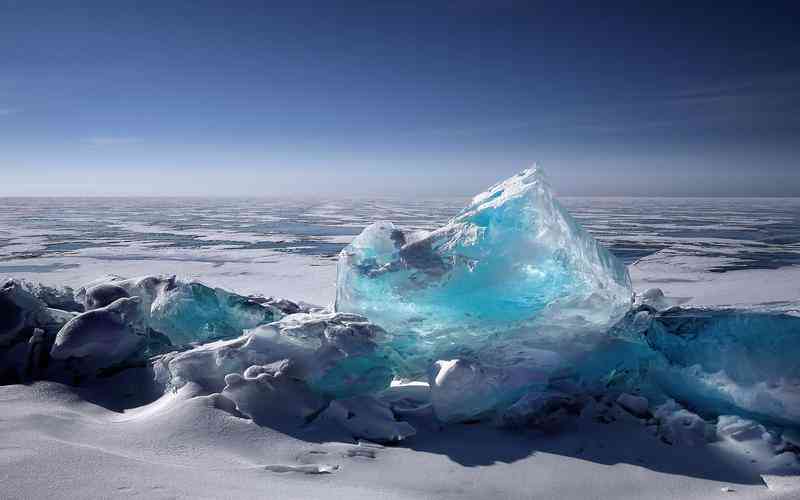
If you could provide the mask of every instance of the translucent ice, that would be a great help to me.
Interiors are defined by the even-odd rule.
[[[403,355],[407,370],[419,375],[436,359],[475,358],[490,364],[511,364],[521,345],[540,347],[571,343],[570,338],[554,339],[552,325],[563,331],[568,325],[573,333],[588,327],[598,332],[611,324],[631,306],[631,286],[626,267],[583,230],[554,198],[539,168],[530,169],[506,180],[475,197],[469,205],[443,227],[432,232],[407,234],[389,222],[372,223],[339,254],[335,310],[365,315],[394,335],[393,347]]]
[[[183,343],[236,336],[241,334],[243,330],[274,321],[282,315],[278,310],[268,305],[257,303],[245,297],[217,288],[211,288],[196,282],[178,283],[173,287],[163,290],[154,300],[150,309],[150,327],[168,336],[173,343]]]
[[[122,297],[136,297],[140,298],[141,317],[145,326],[168,337],[173,344],[184,344],[192,342],[239,336],[244,330],[274,321],[283,315],[276,307],[218,288],[212,288],[197,282],[182,282],[174,277],[150,276],[127,279],[116,276],[108,276],[86,285],[77,292],[78,298],[88,310],[103,306]]]
[[[692,407],[708,415],[737,414],[779,424],[797,425],[800,421],[800,327],[800,318],[793,314],[731,309],[672,308],[661,313],[646,305],[632,311],[609,333],[610,337],[621,336],[635,342],[617,344],[605,353],[605,360],[596,352],[591,355],[595,368],[605,362],[605,369],[615,368],[617,373],[636,373],[637,382],[653,386],[655,390],[681,401],[691,402]],[[590,362],[581,367],[585,374],[589,373]]]

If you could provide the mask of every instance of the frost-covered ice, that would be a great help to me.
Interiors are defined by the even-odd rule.
[[[659,312],[646,305],[633,310],[612,331],[613,336],[620,336],[639,346],[619,351],[618,369],[625,374],[620,377],[683,401],[690,401],[695,408],[712,414],[736,413],[796,425],[800,422],[800,347],[800,316],[783,312],[724,309],[673,308]]]
[[[240,334],[247,329],[271,322],[281,317],[282,312],[271,305],[218,288],[212,288],[197,282],[182,282],[174,277],[152,276],[128,279],[112,275],[94,281],[78,290],[77,295],[87,309],[123,296],[138,297],[143,322],[146,327],[166,336],[174,345],[234,336]]]
[[[142,331],[137,331],[140,311],[139,298],[121,298],[104,307],[98,308],[79,315],[69,321],[61,328],[56,336],[50,353],[53,359],[71,361],[74,369],[83,372],[95,373],[99,370],[106,369],[120,364],[142,352],[146,344],[146,338]]]
[[[542,392],[548,385],[550,376],[563,363],[556,353],[548,351],[540,351],[537,356],[517,365],[505,367],[484,366],[477,362],[463,359],[441,360],[435,362],[430,372],[431,399],[434,410],[438,418],[444,422],[459,421],[466,421],[478,418],[499,408],[507,407],[512,404],[524,394]]]

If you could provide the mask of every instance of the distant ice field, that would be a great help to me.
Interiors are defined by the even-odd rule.
[[[19,277],[50,284],[76,286],[107,273],[129,276],[158,273],[175,274],[184,279],[197,279],[242,293],[276,295],[323,304],[331,300],[334,288],[336,255],[367,223],[387,219],[406,229],[429,230],[441,225],[467,204],[467,198],[414,199],[292,200],[229,198],[0,198],[0,278]],[[656,286],[701,305],[784,305],[800,303],[800,254],[800,199],[710,198],[561,198],[561,202],[593,235],[630,266],[636,288]]]

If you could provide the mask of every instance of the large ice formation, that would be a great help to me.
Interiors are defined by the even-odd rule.
[[[621,337],[632,342],[630,346],[617,345],[618,349],[609,351],[608,366],[615,362],[619,373],[624,372],[634,380],[681,401],[692,401],[692,406],[708,414],[740,414],[778,423],[797,425],[800,421],[800,335],[800,318],[793,314],[775,312],[727,309],[671,308],[660,312],[645,304],[629,312],[624,319],[610,331],[610,337]]]
[[[387,221],[368,226],[339,256],[335,310],[363,314],[387,330],[388,347],[397,354],[393,367],[398,375],[413,378],[428,376],[434,410],[442,421],[468,420],[514,404],[520,398],[529,401],[546,400],[554,381],[569,380],[591,390],[636,389],[661,402],[669,398],[691,402],[693,408],[707,415],[741,414],[784,424],[800,423],[800,374],[796,360],[800,358],[800,319],[793,315],[748,311],[682,309],[658,290],[645,291],[633,307],[628,270],[578,225],[554,199],[540,170],[533,168],[500,183],[474,198],[467,208],[441,228],[428,233],[407,234]]]
[[[335,310],[363,314],[393,334],[393,344],[407,364],[408,373],[419,374],[434,360],[468,356],[493,364],[512,363],[522,345],[549,348],[554,344],[567,345],[566,338],[555,338],[554,329],[603,331],[628,310],[633,296],[627,268],[583,230],[554,198],[539,168],[531,168],[492,187],[478,196],[443,227],[432,232],[408,234],[388,221],[369,225],[339,256]]]

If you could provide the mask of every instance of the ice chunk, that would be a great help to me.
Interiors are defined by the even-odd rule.
[[[713,414],[730,413],[770,420],[775,423],[797,425],[800,421],[800,370],[797,361],[800,357],[800,318],[787,314],[733,310],[673,309],[652,316],[642,338],[658,357],[651,365],[650,376],[666,392],[672,397],[691,402],[693,406]]]
[[[162,383],[176,388],[194,382],[209,392],[219,392],[225,387],[225,376],[234,373],[241,374],[254,365],[264,366],[286,359],[291,360],[293,377],[303,380],[314,392],[325,397],[346,397],[379,391],[389,386],[392,376],[389,353],[375,342],[386,333],[360,316],[341,313],[301,313],[287,316],[276,322],[261,326],[236,339],[211,342],[183,352],[170,353],[160,357],[155,366],[157,376]]]
[[[636,295],[635,300],[635,306],[639,306],[643,305],[651,307],[656,310],[662,311],[681,304],[685,299],[672,298],[666,297],[661,289],[657,288],[650,288],[641,293]]]
[[[310,308],[307,306],[284,298],[274,297],[273,296],[267,297],[251,295],[248,298],[253,301],[262,304],[267,304],[278,309],[284,314],[294,314],[304,312],[309,312]]]
[[[45,307],[43,303],[37,299],[13,280],[9,280],[0,287],[0,347],[6,347],[18,342],[26,340],[33,332],[33,328],[39,324],[39,318],[43,315]]]
[[[313,475],[322,474],[330,474],[335,472],[339,469],[339,465],[333,464],[314,464],[292,465],[276,464],[278,465],[268,465],[264,466],[264,469],[272,472],[281,473],[297,472],[298,473]]]
[[[210,342],[183,352],[171,352],[157,357],[153,364],[156,380],[164,385],[173,389],[179,389],[190,383],[194,383],[207,392],[221,392],[225,386],[225,376],[235,372],[242,373],[248,367],[256,363],[267,364],[282,359],[281,353],[275,353],[267,346],[257,346],[259,339],[252,335],[246,335],[235,339]]]
[[[345,429],[356,439],[364,439],[378,443],[391,443],[400,441],[414,435],[416,431],[409,423],[397,421],[388,404],[370,396],[357,396],[355,397],[332,401],[329,407],[321,414],[320,418],[332,420]]]
[[[101,370],[116,366],[142,353],[145,345],[145,337],[134,328],[139,311],[138,298],[121,298],[108,306],[83,313],[70,320],[58,333],[50,353],[52,358],[59,360],[70,360],[73,369],[82,374],[94,375]]]
[[[301,426],[323,409],[325,404],[324,399],[311,391],[302,379],[302,375],[289,359],[285,359],[268,365],[255,365],[246,369],[242,375],[233,373],[226,376],[223,394],[235,403],[237,410],[246,415],[258,424],[285,425]]]
[[[722,438],[729,439],[739,442],[754,440],[765,440],[770,438],[764,426],[754,421],[733,415],[722,415],[718,418],[717,429],[717,435]]]
[[[120,288],[129,296],[136,296],[140,298],[143,313],[148,314],[152,303],[158,294],[165,289],[174,287],[177,281],[175,276],[168,277],[164,276],[146,276],[131,278],[126,278],[116,275],[110,274],[92,281],[80,287],[76,293],[76,299],[82,303],[86,308],[90,308],[95,301],[103,302],[107,300],[103,287],[109,286],[113,289]],[[94,297],[95,292],[100,292],[100,296]]]
[[[659,424],[658,432],[662,440],[670,444],[679,444],[693,446],[703,445],[713,440],[714,436],[714,429],[698,415],[682,407],[673,400],[669,400],[655,409],[654,415]]]
[[[31,293],[30,287],[13,280],[9,280],[0,287],[0,350],[16,343],[26,341],[33,333],[35,328],[40,328],[52,336],[68,321],[74,317],[76,313],[54,309],[49,307],[41,300]]]
[[[128,292],[122,287],[113,283],[104,283],[90,287],[86,290],[84,304],[86,310],[90,310],[104,307],[110,304],[120,298],[129,297]]]
[[[149,326],[155,330],[167,335],[173,343],[185,343],[240,335],[243,331],[278,319],[282,315],[278,310],[268,305],[260,304],[245,297],[217,288],[211,288],[197,282],[185,283],[177,282],[174,287],[162,289],[151,304]]]
[[[531,427],[547,431],[557,430],[569,415],[579,415],[581,408],[581,402],[573,396],[559,392],[546,392],[534,391],[525,395],[511,406],[498,415],[497,424],[503,427],[515,428],[524,427]]]
[[[583,230],[554,198],[539,168],[530,169],[506,180],[475,197],[469,205],[443,227],[429,233],[407,234],[390,222],[378,222],[366,228],[339,256],[335,310],[365,315],[395,335],[393,345],[404,357],[411,371],[424,371],[432,360],[469,356],[491,364],[506,364],[520,346],[538,340],[544,344],[559,336],[542,325],[574,326],[573,333],[587,326],[603,329],[613,323],[630,307],[632,293],[627,268]]]
[[[376,392],[388,387],[393,377],[393,352],[385,346],[389,339],[385,331],[362,316],[344,313],[300,313],[287,316],[278,321],[255,330],[258,335],[271,335],[283,341],[302,346],[310,351],[306,364],[309,384],[317,391],[332,397],[345,397]]]
[[[32,283],[24,280],[20,280],[21,285],[36,298],[45,303],[47,307],[70,312],[83,312],[84,308],[80,303],[76,301],[74,290],[69,287],[57,288],[38,283]]]
[[[438,418],[443,422],[466,421],[480,418],[496,408],[511,404],[526,392],[542,390],[546,387],[551,373],[560,363],[558,356],[553,353],[542,352],[532,364],[507,367],[496,367],[484,366],[475,361],[459,359],[437,361],[431,369],[429,381],[433,408]]]
[[[17,281],[9,280],[0,286],[0,385],[17,383],[42,377],[46,371],[48,352],[58,330],[76,314],[50,308],[31,292],[32,287]]]
[[[430,387],[428,383],[419,381],[413,382],[393,380],[390,387],[381,392],[378,396],[380,400],[388,404],[396,415],[415,415],[430,414],[432,410],[430,398]]]
[[[182,282],[171,276],[149,276],[127,279],[112,275],[90,282],[79,290],[77,296],[89,310],[121,297],[135,296],[140,298],[142,317],[145,326],[168,337],[173,344],[180,344],[239,336],[245,330],[277,320],[282,316],[280,310],[268,304],[218,288],[211,288],[197,282]]]

